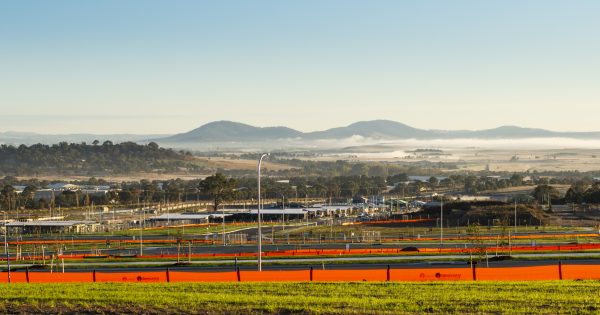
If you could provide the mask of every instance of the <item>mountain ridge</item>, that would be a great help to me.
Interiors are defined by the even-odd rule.
[[[507,125],[490,129],[476,130],[433,130],[415,128],[406,124],[390,120],[372,120],[368,121],[359,121],[344,127],[336,127],[321,131],[303,132],[286,127],[257,127],[241,123],[229,121],[217,121],[206,124],[191,131],[160,139],[154,139],[160,142],[190,142],[194,141],[215,142],[223,141],[228,142],[263,141],[292,139],[303,140],[321,140],[342,139],[356,137],[370,138],[384,140],[413,139],[443,139],[464,138],[487,139],[512,139],[535,138],[547,138],[558,137],[582,139],[600,139],[600,132],[561,132],[535,128],[529,128]]]
[[[53,135],[25,132],[0,132],[0,144],[34,144],[38,143],[49,144],[61,142],[86,142],[90,143],[94,140],[120,142],[130,141],[142,143],[153,141],[163,144],[172,145],[191,143],[206,143],[210,144],[229,143],[256,143],[281,140],[292,140],[296,142],[308,142],[322,140],[339,140],[355,137],[379,140],[394,140],[413,139],[422,140],[445,139],[514,139],[537,138],[567,138],[591,140],[600,140],[600,132],[581,132],[553,131],[537,128],[529,128],[510,125],[505,125],[490,129],[476,130],[454,130],[420,129],[397,121],[379,119],[379,120],[359,121],[346,126],[332,128],[320,131],[303,132],[284,126],[258,127],[247,124],[225,120],[215,121],[203,125],[190,131],[172,135],[107,134],[103,135],[86,133],[70,134],[57,134]]]
[[[223,120],[205,124],[188,132],[178,134],[161,139],[155,139],[157,140],[170,142],[201,141],[210,141],[214,139],[219,139],[216,141],[235,141],[241,138],[246,141],[251,140],[256,140],[276,138],[281,139],[290,138],[294,138],[302,135],[302,132],[286,127],[257,127],[246,124]]]

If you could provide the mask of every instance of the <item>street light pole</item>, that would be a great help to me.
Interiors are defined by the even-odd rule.
[[[8,281],[9,285],[11,283],[11,279],[10,260],[9,249],[7,239],[7,228],[8,230],[7,224],[8,222],[7,217],[7,213],[4,211],[2,211],[4,219],[4,239],[5,253],[7,261]]]
[[[269,156],[269,152],[261,155],[258,164],[258,206],[257,210],[258,218],[258,271],[262,271],[262,241],[261,218],[261,167],[263,158]]]
[[[440,213],[440,249],[443,245],[443,196],[441,196]]]

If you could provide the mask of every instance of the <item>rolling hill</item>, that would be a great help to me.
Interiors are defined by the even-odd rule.
[[[600,139],[600,132],[557,132],[541,129],[524,128],[513,126],[504,126],[492,129],[472,131],[468,130],[449,131],[443,130],[429,130],[415,128],[402,123],[388,120],[375,120],[358,122],[347,126],[334,128],[328,130],[305,133],[285,127],[257,127],[229,121],[220,121],[207,124],[188,132],[156,140],[161,143],[219,142],[251,142],[258,141],[291,140],[303,141],[344,139],[356,136],[381,140],[418,139],[454,139],[463,138],[486,139],[513,139],[536,138],[550,138],[557,137],[581,139]]]
[[[163,142],[203,142],[226,141],[257,141],[294,138],[302,136],[302,132],[285,127],[267,127],[263,128],[235,122],[227,121],[218,121],[206,124],[198,128],[188,132],[175,135],[157,140]]]
[[[286,127],[257,127],[241,123],[229,121],[217,121],[209,123],[188,132],[172,135],[146,135],[124,134],[102,135],[87,134],[49,135],[30,133],[0,132],[0,144],[52,144],[62,142],[71,142],[76,143],[85,142],[90,143],[96,139],[100,141],[110,140],[116,143],[130,141],[141,143],[147,143],[154,141],[164,146],[177,147],[187,147],[191,144],[212,147],[218,147],[229,144],[243,144],[239,147],[260,143],[280,144],[284,143],[292,146],[300,144],[312,143],[321,140],[334,141],[358,137],[380,141],[414,139],[420,140],[443,139],[516,139],[539,138],[566,138],[590,140],[600,140],[600,132],[559,132],[540,129],[525,128],[514,126],[504,126],[492,129],[478,130],[450,130],[418,129],[402,123],[389,120],[374,120],[357,122],[347,126],[306,133]]]

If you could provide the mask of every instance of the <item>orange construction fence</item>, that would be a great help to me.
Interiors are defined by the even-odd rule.
[[[414,281],[529,281],[568,280],[600,280],[600,265],[564,265],[560,262],[556,265],[534,266],[527,267],[471,268],[434,268],[408,269],[400,268],[349,270],[319,270],[311,268],[306,270],[270,271],[246,271],[220,272],[172,271],[168,269],[163,271],[117,272],[69,272],[63,273],[19,271],[10,273],[10,283],[53,283],[76,282],[133,282],[138,283],[181,282],[329,282],[377,282],[394,281],[399,282]],[[9,283],[9,272],[3,272],[0,276],[0,283]]]

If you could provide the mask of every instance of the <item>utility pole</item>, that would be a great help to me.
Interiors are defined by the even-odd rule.
[[[283,194],[281,194],[282,198],[282,228],[285,232],[285,195]]]
[[[225,227],[225,218],[224,207],[222,207],[222,239],[222,243],[224,247],[226,244]]]
[[[515,235],[517,232],[517,200],[515,196],[514,212],[515,220],[514,224],[515,230]]]
[[[143,210],[142,213],[140,215],[140,256],[143,256],[143,224],[144,220],[143,213],[144,215]]]
[[[7,262],[8,280],[9,285],[11,282],[11,276],[10,261],[9,246],[8,248],[7,233],[8,229],[7,225],[8,223],[7,216],[7,212],[3,211],[2,211],[4,218],[4,237],[5,253]]]

